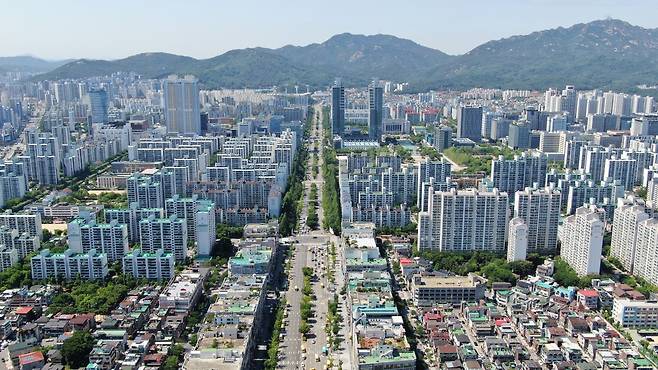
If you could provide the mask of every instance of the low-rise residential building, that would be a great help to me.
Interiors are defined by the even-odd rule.
[[[237,252],[235,256],[230,258],[228,262],[229,268],[229,273],[232,275],[268,274],[270,266],[270,262],[272,255],[272,250],[268,248],[261,248],[257,247],[248,247],[242,248]]]
[[[159,296],[159,304],[161,308],[170,308],[180,312],[189,312],[196,304],[200,298],[203,291],[203,284],[207,278],[208,274],[208,269],[197,268],[199,269],[187,270],[176,276],[176,277]]]

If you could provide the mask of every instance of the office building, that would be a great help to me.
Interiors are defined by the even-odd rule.
[[[486,286],[478,277],[473,275],[465,276],[443,276],[423,275],[419,274],[413,276],[411,288],[413,296],[414,303],[416,307],[433,307],[438,304],[450,303],[453,304],[460,304],[464,302],[477,302],[484,297]]]
[[[495,189],[491,192],[480,192],[473,190],[466,190],[458,191],[454,189],[445,192],[435,191],[430,188],[428,203],[428,212],[419,212],[418,245],[420,251],[432,250],[458,252],[483,251],[503,252],[505,248],[506,232],[509,217],[508,206],[508,194]]]
[[[336,81],[336,82],[332,88],[332,104],[331,108],[332,128],[332,135],[342,135],[345,127],[345,114],[346,104],[345,91],[340,81]]]
[[[436,129],[434,139],[434,147],[438,152],[442,152],[446,149],[452,146],[452,136],[453,132],[451,127],[442,125]]]
[[[507,249],[507,262],[521,261],[525,260],[527,256],[528,244],[528,227],[525,223],[524,219],[519,217],[510,219]]]
[[[199,91],[196,78],[193,76],[188,75],[181,79],[174,75],[163,81],[163,92],[165,121],[168,133],[191,134],[201,134]]]
[[[482,123],[482,107],[464,106],[460,106],[457,112],[457,138],[467,138],[472,140],[475,142],[479,142],[481,137]]]
[[[496,141],[503,138],[507,137],[509,134],[509,128],[512,122],[512,121],[506,118],[501,117],[497,117],[492,120],[490,133],[488,137],[492,140]]]
[[[513,149],[526,149],[530,148],[530,129],[527,123],[521,122],[514,124],[510,125],[509,129],[508,142],[508,146]]]
[[[155,253],[145,253],[140,249],[134,249],[124,256],[122,262],[123,273],[138,279],[156,280],[160,281],[162,280],[169,281],[175,274],[175,257],[170,253],[166,253],[161,249],[155,251]]]
[[[108,123],[108,99],[107,92],[102,89],[93,89],[87,92],[87,96],[89,101],[89,108],[91,120],[91,124],[98,123]]]
[[[561,146],[561,140],[563,132],[548,132],[542,131],[541,133],[540,131],[539,151],[549,154],[554,158],[558,155],[563,153]]]
[[[31,259],[31,275],[33,280],[61,279],[68,280],[103,280],[108,274],[108,261],[107,256],[103,253],[97,253],[96,249],[91,249],[85,253],[77,253],[71,249],[67,249],[64,253],[51,253],[49,249],[45,249]]]
[[[565,218],[559,230],[559,236],[561,243],[561,250],[560,255],[575,271],[580,276],[584,276],[590,274],[599,274],[605,224],[605,212],[601,209],[594,206],[584,206],[577,208],[575,214]]]
[[[527,229],[527,246],[529,252],[539,252],[554,253],[557,249],[557,239],[559,218],[561,206],[561,193],[550,186],[542,189],[527,188],[523,191],[515,192],[514,217],[523,219]]]
[[[368,131],[370,140],[379,142],[381,138],[381,134],[383,118],[383,87],[380,86],[378,82],[374,82],[368,89],[369,98],[368,101],[368,108],[369,112],[368,119]]]

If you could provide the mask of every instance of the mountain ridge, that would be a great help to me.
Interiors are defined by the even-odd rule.
[[[0,71],[7,72],[45,72],[51,69],[54,69],[71,61],[71,59],[63,60],[47,60],[29,55],[21,55],[17,56],[0,57]]]
[[[423,90],[435,88],[465,88],[479,86],[507,88],[541,88],[571,83],[584,87],[627,88],[643,83],[657,83],[658,76],[658,29],[645,28],[617,19],[604,19],[488,41],[461,55],[452,55],[418,44],[414,41],[386,34],[366,35],[342,33],[333,36],[323,42],[301,46],[289,45],[274,49],[258,47],[232,50],[209,59],[199,59],[167,53],[142,53],[114,61],[78,59],[35,77],[35,80],[91,77],[94,73],[135,72],[151,78],[159,78],[172,73],[197,75],[202,85],[209,88],[264,87],[275,85],[307,84],[318,87],[329,85],[335,77],[341,77],[346,85],[362,85],[375,78],[411,83],[412,89]]]

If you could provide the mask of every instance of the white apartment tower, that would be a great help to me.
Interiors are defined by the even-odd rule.
[[[636,257],[636,248],[638,240],[638,230],[641,223],[651,217],[647,214],[644,206],[639,204],[634,204],[623,199],[619,199],[614,213],[612,237],[611,242],[611,256],[617,258],[628,272],[634,273],[634,265]]]
[[[197,83],[197,79],[190,75],[188,75],[181,79],[174,75],[163,81],[163,93],[165,120],[167,131],[171,133],[175,132],[181,134],[201,134],[200,110],[199,91]]]
[[[533,154],[523,153],[519,156],[516,156],[512,159],[505,159],[502,155],[497,159],[492,160],[491,171],[491,179],[493,186],[503,192],[511,193],[522,190],[535,184],[543,187],[547,173],[548,159],[546,155],[542,153],[535,153]]]
[[[197,254],[201,256],[211,256],[216,237],[215,206],[213,202],[206,200],[202,200],[198,202],[194,223],[196,223],[195,228],[196,237],[195,238],[197,246]]]
[[[609,180],[618,181],[624,186],[626,190],[632,190],[637,178],[638,169],[636,160],[627,157],[625,155],[620,158],[614,157],[605,160],[604,171],[604,178]]]
[[[506,234],[509,216],[508,209],[508,194],[495,189],[491,192],[481,192],[474,190],[468,190],[458,191],[454,189],[445,192],[434,191],[430,188],[428,200],[428,212],[419,212],[418,245],[420,250],[457,251],[488,251],[503,252],[505,248]]]
[[[92,249],[106,255],[109,261],[116,261],[121,259],[128,250],[129,245],[127,225],[118,223],[115,219],[105,224],[99,224],[93,219],[81,217],[73,220],[67,226],[67,234],[69,247],[75,254],[87,253]]]
[[[590,274],[598,274],[600,270],[600,262],[602,254],[603,237],[605,225],[604,220],[605,218],[603,210],[594,206],[583,206],[576,209],[575,214],[565,218],[563,224],[559,230],[559,237],[562,245],[560,255],[575,271],[580,276],[584,276]]]
[[[143,252],[150,253],[156,253],[157,250],[163,249],[167,253],[172,253],[177,261],[184,261],[187,256],[187,251],[188,237],[186,220],[173,215],[168,218],[157,219],[152,215],[145,219],[141,220],[139,224],[141,248]]]
[[[508,243],[507,252],[507,261],[510,262],[525,260],[527,256],[528,242],[528,227],[525,223],[524,218],[516,217],[511,219],[509,225]]]
[[[641,277],[652,284],[658,284],[658,219],[654,218],[649,218],[639,224],[637,236],[637,240],[633,273],[637,276]]]
[[[542,189],[530,188],[515,193],[514,213],[514,217],[523,219],[527,227],[527,235],[528,251],[535,252],[541,251],[550,252],[554,252],[557,248],[557,239],[559,218],[561,206],[561,192],[549,186]]]

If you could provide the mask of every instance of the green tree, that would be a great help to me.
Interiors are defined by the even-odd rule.
[[[513,273],[523,277],[533,274],[535,272],[536,266],[530,261],[525,260],[521,261],[515,261],[509,263],[509,267]]]
[[[69,365],[72,368],[77,368],[86,366],[89,361],[89,354],[93,348],[94,342],[93,336],[87,331],[75,331],[70,338],[64,341],[62,349],[62,354],[65,364]]]
[[[163,370],[176,370],[179,368],[178,365],[178,358],[175,356],[170,356],[172,355],[168,356],[167,357],[163,366]]]

